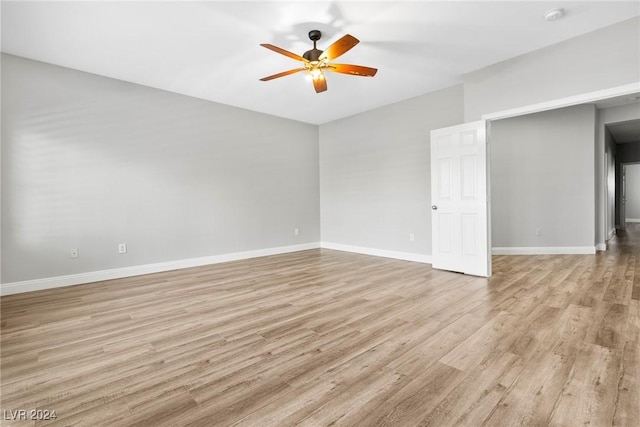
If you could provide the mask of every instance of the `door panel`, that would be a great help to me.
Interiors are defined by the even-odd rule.
[[[462,240],[462,256],[473,256],[477,253],[476,240],[477,230],[479,226],[478,223],[478,215],[474,214],[464,213],[461,218],[462,226],[462,230],[461,234]]]
[[[455,271],[486,277],[490,276],[491,270],[487,196],[487,158],[485,121],[481,121],[431,131],[432,201],[433,268]]]
[[[451,243],[452,241],[453,215],[445,213],[441,213],[438,218],[440,223],[437,236],[438,236],[439,245],[439,252],[444,255],[448,255],[452,252]]]
[[[453,197],[452,182],[452,176],[451,159],[445,158],[438,160],[438,173],[439,177],[438,196],[441,200],[449,200]]]
[[[477,159],[475,156],[461,156],[461,175],[462,187],[461,198],[471,200],[477,199],[477,183],[476,179],[477,171],[476,165]]]

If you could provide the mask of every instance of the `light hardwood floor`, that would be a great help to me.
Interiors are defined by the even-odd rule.
[[[627,234],[620,237],[607,252],[591,256],[494,256],[494,276],[489,280],[433,270],[427,265],[327,250],[316,250],[11,296],[1,298],[1,391],[3,418],[11,418],[12,410],[55,410],[58,419],[47,421],[2,421],[3,425],[287,426],[291,425],[498,426],[541,425],[640,426],[640,223]]]

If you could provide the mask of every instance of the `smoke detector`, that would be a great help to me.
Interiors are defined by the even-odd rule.
[[[556,9],[551,9],[547,11],[544,15],[544,19],[549,22],[555,21],[556,20],[564,16],[564,10],[561,8],[554,8]]]

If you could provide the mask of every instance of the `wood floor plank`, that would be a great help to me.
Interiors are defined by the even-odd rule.
[[[507,390],[503,398],[497,402],[495,409],[482,424],[488,427],[500,425],[507,426],[517,426],[546,425],[571,370],[572,362],[559,355],[551,353],[543,353],[529,362],[524,368],[513,386]]]
[[[452,367],[436,362],[427,368],[417,372],[412,376],[407,378],[406,385],[402,386],[383,400],[367,406],[358,414],[360,418],[354,421],[353,425],[375,426],[392,426],[415,425],[419,422],[429,413],[459,384],[466,374]]]
[[[511,385],[520,374],[523,368],[522,359],[516,355],[507,352],[497,351],[488,356],[478,365],[452,390],[444,397],[437,406],[423,416],[416,425],[423,426],[461,425],[480,426],[492,414],[494,409],[507,392]]]
[[[477,330],[439,360],[441,362],[462,371],[471,371],[490,353],[489,349],[494,348],[502,336],[506,335],[504,332],[505,328],[512,328],[515,317],[514,315],[506,312],[501,312],[496,316],[484,323],[482,327]]]
[[[617,426],[625,426],[632,425],[640,419],[640,378],[640,301],[634,299],[629,305],[629,318],[626,338],[624,347],[622,351],[622,359],[620,368],[617,394],[614,409],[615,413],[612,425]]]
[[[126,426],[130,425],[261,426],[314,425],[466,426],[593,425],[636,426],[640,411],[640,226],[631,225],[610,243],[608,252],[586,255],[495,256],[493,260],[494,276],[487,279],[434,270],[425,264],[319,249],[8,296],[0,298],[0,392],[3,414],[32,409],[56,410],[56,420],[2,420],[2,425],[53,425]]]
[[[577,425],[610,425],[614,414],[620,368],[621,356],[618,350],[591,344],[584,344],[574,363],[571,373],[553,412],[549,424],[554,426]]]

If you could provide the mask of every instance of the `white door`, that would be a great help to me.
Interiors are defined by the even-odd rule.
[[[431,131],[431,184],[432,218],[432,268],[454,271],[474,275],[487,277],[491,276],[491,254],[490,250],[487,169],[486,120]]]

